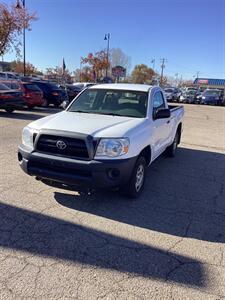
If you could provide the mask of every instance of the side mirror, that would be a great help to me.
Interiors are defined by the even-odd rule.
[[[159,109],[155,112],[154,117],[155,121],[157,119],[169,118],[171,115],[170,109],[166,109],[163,108]]]
[[[69,105],[69,101],[63,101],[62,106],[63,109],[65,110],[68,106]]]

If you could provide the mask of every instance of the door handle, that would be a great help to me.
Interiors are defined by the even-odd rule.
[[[168,125],[170,122],[170,120],[168,120],[167,123]]]

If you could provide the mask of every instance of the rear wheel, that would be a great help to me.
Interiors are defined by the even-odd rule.
[[[8,113],[13,113],[14,109],[12,108],[7,108],[4,110]]]
[[[36,106],[33,105],[27,105],[28,109],[32,109]]]
[[[44,107],[48,107],[49,105],[48,101],[45,97],[43,100],[43,102],[41,106]]]
[[[173,143],[166,149],[167,156],[171,157],[175,157],[176,152],[178,144],[179,138],[179,134],[177,130]]]
[[[133,199],[138,198],[141,194],[144,188],[144,186],[146,175],[146,161],[144,157],[142,156],[140,156],[137,160],[137,161],[134,167],[130,180],[127,184],[127,186],[123,188],[123,190],[128,197]]]
[[[55,102],[54,105],[55,108],[59,108],[61,103],[57,102]]]

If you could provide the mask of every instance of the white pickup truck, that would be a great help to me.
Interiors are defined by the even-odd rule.
[[[46,117],[33,122],[23,129],[22,138],[22,143],[19,147],[18,158],[20,165],[25,172],[46,184],[59,188],[76,190],[83,187],[92,189],[118,187],[122,188],[130,197],[135,198],[140,195],[144,187],[147,167],[162,153],[166,150],[169,156],[174,156],[177,146],[180,142],[182,130],[182,120],[184,113],[183,107],[179,106],[169,107],[160,87],[156,86],[132,84],[102,84],[90,87],[81,92],[64,111]]]

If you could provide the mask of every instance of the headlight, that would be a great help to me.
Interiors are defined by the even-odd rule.
[[[37,130],[32,129],[28,127],[26,127],[23,129],[22,136],[22,144],[31,149],[33,149],[33,137],[34,133],[37,133]]]
[[[202,95],[202,99],[205,99],[207,97],[203,96]]]
[[[115,157],[123,155],[127,153],[129,149],[129,139],[127,138],[120,138],[116,139],[101,139],[98,145],[95,157],[107,156],[108,157]]]

